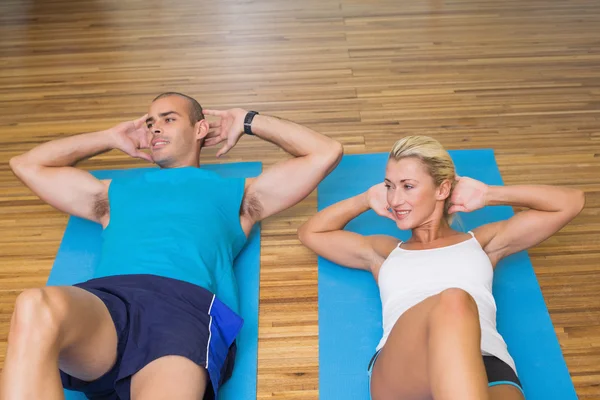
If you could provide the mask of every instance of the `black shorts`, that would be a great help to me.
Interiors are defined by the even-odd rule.
[[[488,379],[488,387],[499,385],[511,385],[517,388],[524,394],[520,381],[515,371],[507,364],[505,362],[494,356],[482,356]],[[380,353],[380,350],[373,355],[368,365],[369,383],[370,385],[370,378],[373,367]]]
[[[522,385],[515,371],[505,362],[494,356],[489,356],[485,355],[483,359],[488,379],[488,385],[489,387],[506,384],[515,386],[523,393]]]
[[[119,275],[91,280],[74,286],[84,289],[100,298],[109,310],[118,334],[117,360],[111,370],[95,381],[87,382],[80,380],[61,371],[63,388],[84,393],[88,399],[103,400],[130,400],[130,387],[132,375],[154,360],[164,356],[173,355],[184,356],[207,370],[210,379],[204,399],[214,399],[220,387],[232,374],[236,353],[235,340],[243,323],[243,319],[217,299],[215,295],[203,288],[183,281],[151,275]]]

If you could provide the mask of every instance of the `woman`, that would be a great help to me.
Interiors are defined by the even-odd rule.
[[[371,395],[373,400],[404,399],[524,399],[514,363],[503,339],[496,330],[496,307],[492,294],[493,269],[502,258],[539,244],[563,227],[581,211],[585,202],[583,192],[575,189],[547,186],[490,186],[468,177],[457,177],[452,160],[439,142],[428,137],[410,136],[399,140],[392,149],[386,168],[384,182],[373,186],[366,192],[328,207],[311,218],[299,230],[300,241],[319,255],[341,265],[370,271],[378,283],[383,309],[383,336],[369,365]],[[453,213],[474,211],[487,205],[508,205],[529,208],[507,220],[483,225],[466,234],[450,227]],[[394,221],[399,229],[412,231],[411,237],[406,243],[388,235],[363,236],[343,229],[348,222],[369,209]]]

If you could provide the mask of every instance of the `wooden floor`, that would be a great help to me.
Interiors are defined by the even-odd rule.
[[[494,148],[505,184],[555,184],[581,188],[587,192],[587,207],[567,228],[529,252],[580,399],[600,399],[600,2],[589,0],[427,0],[305,0],[203,1],[111,0],[105,1],[3,0],[0,4],[0,355],[3,359],[14,298],[23,288],[44,286],[68,218],[40,202],[11,175],[7,163],[9,158],[41,142],[65,135],[107,128],[118,122],[144,114],[153,96],[168,89],[188,93],[210,108],[244,107],[303,123],[343,142],[346,154],[388,151],[395,140],[408,133],[434,136],[449,148]],[[258,399],[318,399],[317,257],[298,243],[295,229],[317,209],[314,193],[305,202],[263,223],[258,392]],[[256,138],[244,138],[225,160],[262,160],[267,166],[286,157],[282,151]],[[88,168],[121,168],[143,165],[113,151],[82,165]],[[215,162],[215,149],[203,152],[203,163]]]

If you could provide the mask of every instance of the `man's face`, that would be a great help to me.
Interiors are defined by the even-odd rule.
[[[198,139],[198,128],[201,123],[201,121],[194,125],[190,121],[190,105],[188,100],[182,97],[173,95],[156,100],[151,105],[148,113],[147,126],[152,135],[151,146],[151,152],[154,162],[163,168],[178,167],[187,162],[196,153],[199,146]]]

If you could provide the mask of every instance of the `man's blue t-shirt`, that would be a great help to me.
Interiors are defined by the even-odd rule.
[[[152,274],[186,281],[205,288],[213,293],[232,310],[238,312],[238,293],[233,267],[233,261],[245,244],[247,239],[240,224],[240,208],[244,192],[244,179],[223,178],[214,172],[194,167],[152,170],[133,177],[112,179],[109,187],[110,223],[104,231],[101,258],[94,277],[130,274]]]

